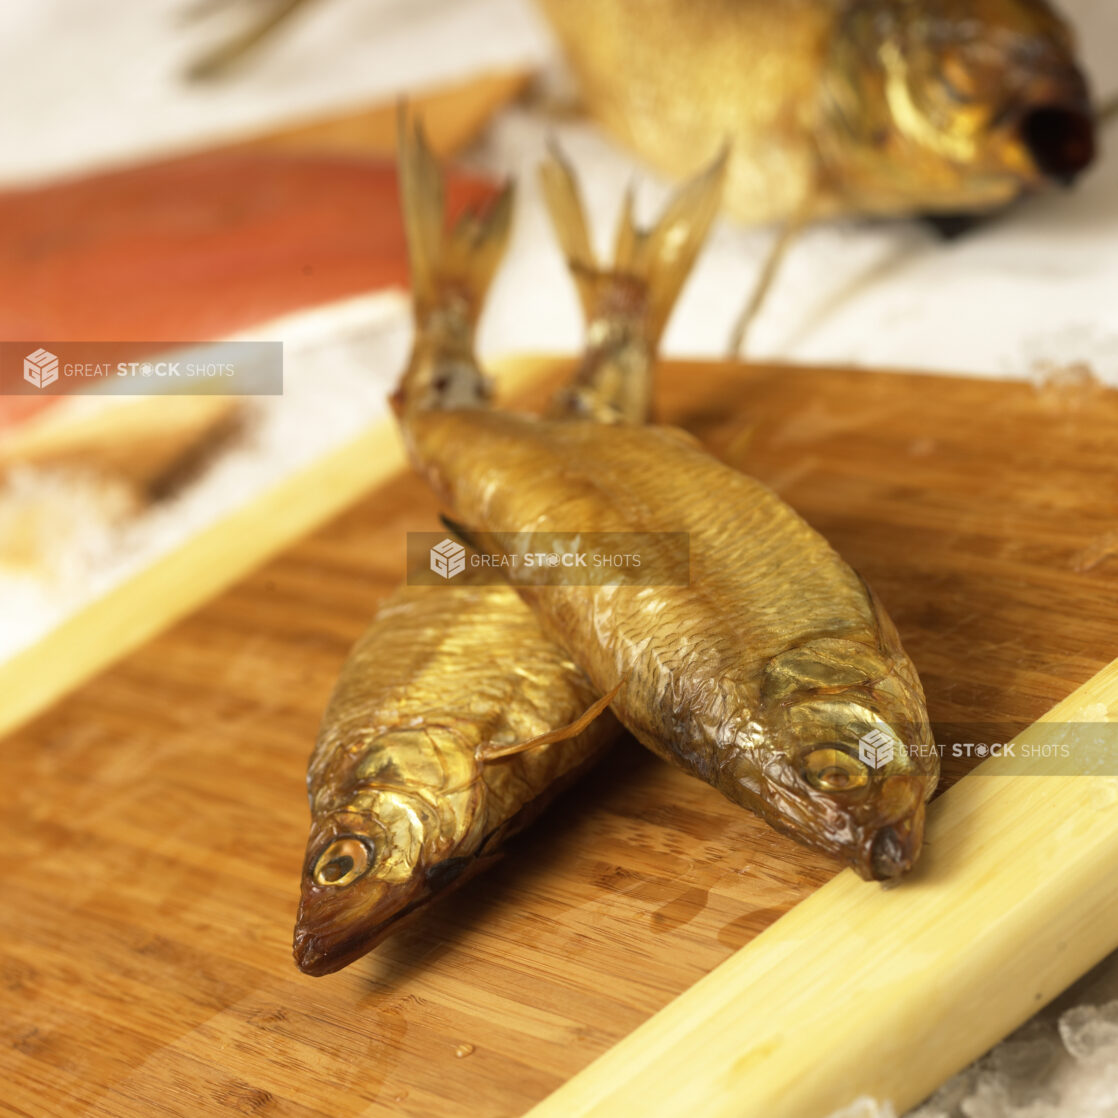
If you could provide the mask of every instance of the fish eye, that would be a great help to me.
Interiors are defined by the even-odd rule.
[[[868,780],[868,769],[859,759],[840,746],[830,745],[815,748],[803,758],[803,776],[812,786],[822,791],[833,792],[846,791],[864,786]]]
[[[367,841],[357,836],[347,835],[334,840],[321,853],[315,863],[312,875],[317,884],[325,886],[346,886],[364,874],[371,864],[370,850]]]

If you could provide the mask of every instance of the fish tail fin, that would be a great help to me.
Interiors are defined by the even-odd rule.
[[[626,192],[614,243],[613,265],[602,268],[593,252],[585,209],[574,170],[561,151],[553,143],[550,158],[541,169],[542,189],[560,245],[567,259],[587,324],[588,346],[572,386],[562,391],[552,407],[552,415],[588,415],[605,422],[644,422],[650,409],[652,367],[663,331],[720,206],[728,152],[725,148],[706,169],[676,191],[654,224],[645,230],[635,221],[633,189]]]
[[[658,343],[680,293],[704,244],[711,225],[720,208],[729,148],[724,148],[709,166],[685,183],[674,193],[651,229],[643,230],[636,224],[633,213],[633,191],[628,191],[622,212],[615,243],[615,270],[633,274],[643,279],[648,288],[649,308],[649,336],[654,346]]]
[[[444,174],[431,149],[420,121],[410,121],[405,107],[401,105],[398,122],[399,183],[411,281],[415,334],[410,359],[392,402],[398,414],[426,410],[482,406],[489,399],[489,386],[475,356],[475,330],[489,289],[505,253],[511,229],[514,187],[509,182],[489,204],[467,209],[452,225],[446,226]]]
[[[600,274],[598,263],[591,241],[584,203],[574,170],[555,140],[549,144],[549,158],[540,167],[540,183],[552,225],[569,268],[587,321],[594,315],[597,301],[595,280]]]

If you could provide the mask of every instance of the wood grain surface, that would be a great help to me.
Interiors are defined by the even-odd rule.
[[[307,814],[302,773],[323,706],[345,653],[384,594],[403,577],[404,533],[433,527],[435,505],[417,480],[399,476],[6,739],[2,755],[3,901],[0,915],[0,1110],[33,1115],[267,1114],[272,1115],[518,1115],[542,1099],[832,876],[835,868],[627,742],[512,846],[502,864],[421,916],[368,959],[324,980],[301,977],[289,956]],[[718,453],[770,483],[838,546],[878,589],[925,681],[933,721],[954,726],[1029,723],[1101,669],[1118,650],[1118,395],[1086,384],[1041,391],[1030,385],[925,376],[672,364],[661,379],[662,417],[698,432]]]

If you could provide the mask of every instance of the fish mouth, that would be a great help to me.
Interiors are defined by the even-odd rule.
[[[375,944],[365,935],[355,935],[341,941],[319,935],[313,930],[297,924],[293,942],[293,954],[296,964],[304,974],[317,977],[336,972],[367,953]]]
[[[1052,102],[1033,105],[1023,114],[1018,127],[1019,137],[1039,172],[1047,179],[1064,186],[1070,186],[1092,164],[1096,153],[1095,122],[1090,110],[1079,104]]]
[[[302,892],[293,937],[293,955],[296,964],[303,973],[317,977],[340,970],[372,950],[394,929],[402,918],[427,898],[420,874],[405,881],[391,884],[374,879],[358,880],[343,888],[319,884],[307,873],[303,881]]]
[[[855,869],[863,879],[875,881],[893,881],[908,873],[916,862],[922,849],[924,828],[924,805],[920,804],[918,808],[908,817],[880,827],[867,842],[861,856],[854,864]]]

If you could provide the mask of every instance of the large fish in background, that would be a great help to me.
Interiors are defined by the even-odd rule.
[[[1069,26],[1042,0],[537,0],[561,41],[589,113],[634,150],[670,174],[686,173],[728,141],[732,152],[725,197],[728,210],[745,221],[804,220],[840,215],[972,214],[1002,207],[1024,193],[1075,180],[1095,156],[1095,118]]]
[[[726,191],[726,207],[745,222],[804,221],[839,215],[972,215],[1004,206],[1025,193],[1073,181],[1094,161],[1096,120],[1070,27],[1044,0],[535,0],[563,46],[588,111],[623,142],[671,175],[687,174],[729,142],[732,152]],[[268,12],[239,39],[225,43],[192,69],[194,78],[224,77],[307,0],[272,0]]]

